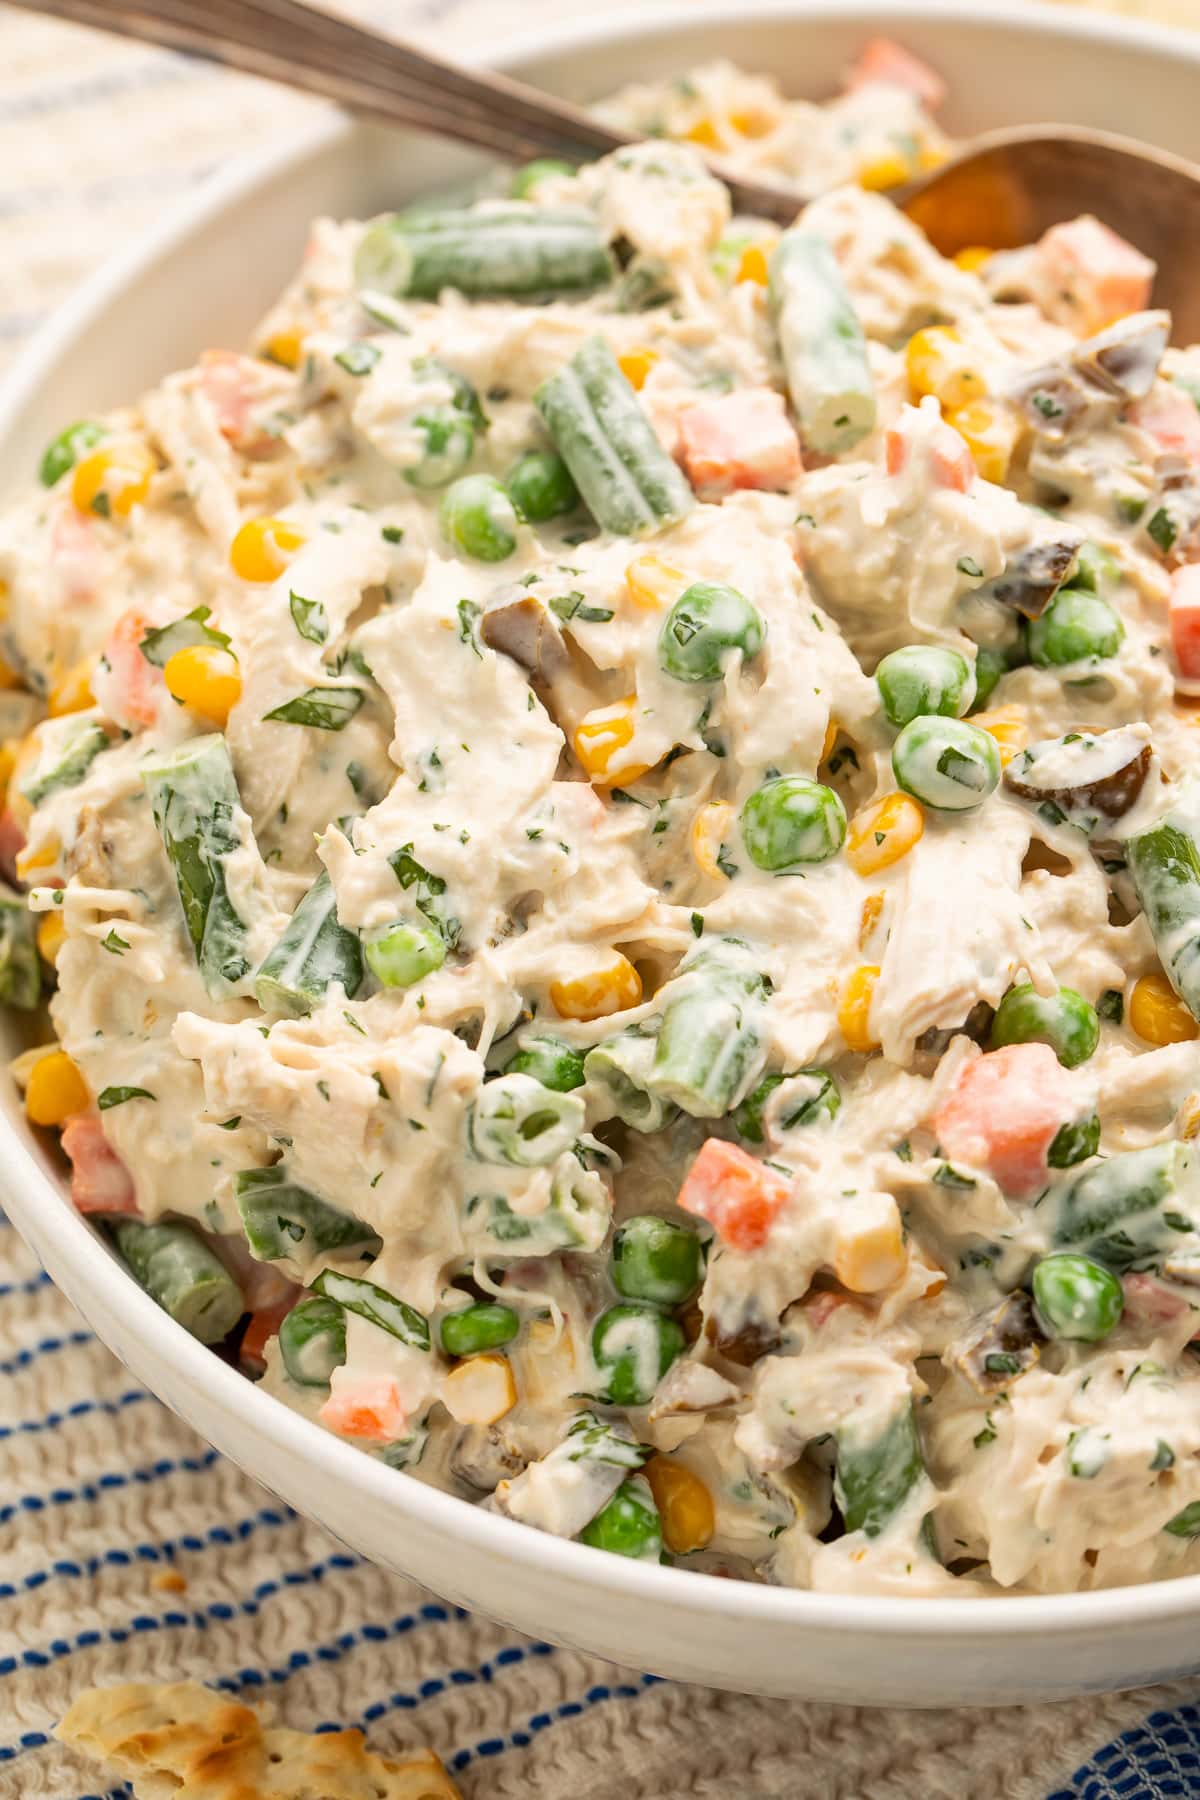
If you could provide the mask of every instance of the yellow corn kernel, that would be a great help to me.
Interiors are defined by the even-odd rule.
[[[911,179],[913,172],[910,160],[898,151],[884,153],[859,169],[856,178],[859,185],[869,191],[882,191],[902,185]]]
[[[627,567],[625,574],[628,591],[635,605],[647,611],[658,611],[674,603],[689,582],[687,574],[652,553],[636,557]]]
[[[686,140],[706,148],[713,149],[719,148],[721,140],[716,124],[710,118],[702,118],[686,132]]]
[[[503,1417],[516,1403],[516,1385],[508,1360],[501,1355],[489,1353],[469,1357],[450,1370],[443,1379],[440,1394],[443,1404],[457,1422],[463,1425],[488,1425]]]
[[[292,522],[272,517],[258,517],[243,524],[234,537],[230,551],[230,562],[235,573],[243,580],[253,582],[271,582],[283,573],[292,557],[306,542],[304,533]]]
[[[90,1098],[84,1079],[76,1064],[65,1051],[58,1049],[40,1058],[30,1071],[25,1095],[26,1114],[34,1124],[45,1126],[60,1126],[71,1116],[86,1109]]]
[[[892,866],[911,851],[923,836],[925,817],[920,803],[905,794],[894,791],[867,805],[851,820],[846,841],[846,858],[858,875],[868,876]]]
[[[1001,486],[1006,481],[1019,433],[1015,417],[1006,410],[984,401],[976,401],[962,407],[953,408],[946,413],[946,420],[966,441],[979,475],[984,479]]]
[[[966,246],[954,255],[953,261],[958,268],[966,272],[976,272],[984,266],[996,252],[992,248],[979,245]]]
[[[43,869],[55,868],[62,856],[62,846],[57,837],[49,837],[38,850],[24,849],[19,852],[15,860],[16,874],[24,882],[29,875]]]
[[[838,1023],[849,1050],[867,1054],[879,1047],[870,1029],[870,1011],[880,971],[877,966],[863,964],[854,970],[843,987],[838,1004]]]
[[[1177,995],[1164,975],[1155,973],[1141,977],[1135,984],[1130,997],[1127,1014],[1128,1022],[1135,1034],[1145,1042],[1158,1046],[1193,1040],[1200,1035],[1200,1025]]]
[[[968,352],[954,327],[934,326],[917,331],[907,345],[905,356],[910,393],[915,402],[928,395],[934,395],[944,408],[960,409],[987,392],[982,377],[967,364]]]
[[[992,712],[979,713],[972,716],[970,722],[989,733],[998,745],[1001,764],[1006,767],[1013,758],[1028,742],[1028,724],[1026,715],[1021,707],[1015,705],[996,709]]]
[[[519,1345],[514,1348],[514,1357],[519,1361],[522,1394],[531,1405],[543,1406],[558,1402],[577,1385],[575,1347],[570,1332],[565,1325],[560,1329],[549,1319],[536,1319],[529,1324]]]
[[[602,1018],[638,1005],[642,998],[643,988],[641,978],[633,964],[619,952],[613,951],[607,964],[579,974],[554,981],[549,990],[551,1000],[560,1017],[586,1021]]]
[[[141,443],[127,441],[98,448],[75,465],[72,477],[72,499],[79,512],[98,514],[103,517],[128,517],[134,506],[145,501],[151,479],[157,470],[157,463],[149,447]]]
[[[637,780],[646,773],[649,765],[626,763],[620,756],[632,742],[635,730],[634,713],[638,697],[632,694],[608,706],[594,709],[584,716],[574,733],[573,746],[578,760],[592,782],[601,786]]]
[[[87,658],[73,665],[60,678],[51,689],[47,701],[47,708],[51,717],[58,717],[91,708],[96,704],[91,685],[91,677],[95,664],[95,658]]]
[[[664,1455],[655,1455],[643,1470],[659,1512],[664,1546],[673,1554],[684,1554],[705,1547],[711,1541],[715,1527],[715,1514],[711,1494],[702,1480],[683,1464]]]
[[[640,391],[653,368],[660,359],[659,352],[648,346],[638,346],[619,355],[617,359],[619,367],[632,387]]]
[[[302,340],[299,331],[286,330],[275,333],[264,346],[264,355],[270,360],[286,368],[293,370],[299,366],[302,352]]]
[[[864,949],[881,916],[884,902],[884,892],[877,892],[867,896],[863,903],[860,919],[859,940],[859,948]]]
[[[47,963],[53,966],[57,963],[58,954],[66,937],[66,928],[62,918],[61,908],[56,908],[54,911],[44,914],[40,920],[36,931],[36,941],[38,952]]]
[[[768,271],[770,246],[762,243],[753,243],[746,246],[741,253],[735,277],[736,283],[751,282],[764,287],[768,286]]]
[[[237,661],[230,652],[217,645],[201,644],[183,647],[169,657],[163,670],[166,687],[173,697],[202,718],[223,729],[242,692],[242,681]]]
[[[699,809],[693,820],[690,833],[691,854],[700,870],[711,879],[725,879],[718,862],[721,847],[734,814],[734,807],[729,802],[710,802]]]
[[[838,1280],[853,1293],[876,1293],[900,1278],[907,1266],[907,1255],[898,1207],[891,1194],[876,1192],[856,1197],[852,1210],[843,1219],[836,1238],[833,1265]]]
[[[8,792],[16,768],[18,741],[9,739],[0,743],[0,810],[8,803]]]
[[[827,762],[832,753],[836,743],[840,728],[837,720],[831,717],[828,722],[825,733],[819,762],[823,764]]]
[[[776,120],[767,110],[739,111],[729,114],[728,121],[731,127],[740,135],[753,138],[768,135],[773,128]]]

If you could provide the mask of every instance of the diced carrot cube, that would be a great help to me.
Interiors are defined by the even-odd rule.
[[[103,661],[95,677],[101,690],[98,697],[105,711],[121,725],[153,726],[157,717],[157,698],[162,691],[158,670],[141,652],[140,643],[152,624],[137,608],[131,608],[119,617],[110,631],[102,652]]]
[[[62,1148],[72,1164],[71,1199],[80,1214],[120,1215],[138,1214],[134,1182],[124,1164],[108,1142],[99,1119],[92,1114],[81,1113],[66,1120],[61,1137]]]
[[[768,388],[746,389],[686,408],[679,416],[679,456],[691,482],[699,492],[713,498],[737,489],[779,489],[788,487],[801,472],[802,464],[797,436],[787,417],[783,397]]]
[[[1200,678],[1200,564],[1187,564],[1177,568],[1172,577],[1169,616],[1172,646],[1180,675],[1190,679]]]
[[[1061,1127],[1079,1116],[1080,1108],[1075,1084],[1048,1044],[1025,1043],[1005,1047],[984,1055],[968,1065],[932,1120],[942,1154],[952,1162],[987,1171],[1004,1191],[1015,1196],[1031,1194],[1045,1184],[1048,1170],[1047,1153]]]
[[[1036,246],[1035,266],[1045,286],[1049,303],[1056,316],[1069,316],[1073,326],[1084,337],[1100,331],[1122,318],[1147,307],[1157,266],[1152,261],[1094,217],[1087,215],[1050,227]]]
[[[932,434],[930,445],[930,468],[935,485],[966,494],[974,482],[977,471],[968,446],[959,433],[944,422]]]
[[[1160,382],[1156,384],[1149,395],[1134,404],[1129,411],[1130,421],[1147,432],[1163,451],[1181,455],[1190,461],[1200,463],[1200,408],[1191,394],[1180,386]]]
[[[342,1371],[334,1371],[333,1392],[318,1411],[322,1422],[341,1435],[383,1443],[394,1441],[405,1434],[408,1424],[408,1414],[403,1403],[398,1381],[386,1375],[360,1374],[338,1381]]]
[[[282,1322],[299,1298],[302,1290],[290,1284],[287,1291],[270,1305],[261,1307],[253,1312],[242,1338],[239,1353],[242,1361],[261,1367],[265,1364],[265,1354],[268,1341],[277,1334]]]
[[[786,1179],[733,1144],[710,1137],[695,1158],[676,1200],[683,1212],[708,1220],[723,1243],[738,1251],[755,1251],[764,1245],[776,1217],[788,1199],[791,1186]]]
[[[849,74],[847,85],[852,91],[872,83],[902,88],[913,95],[927,110],[934,111],[944,103],[947,90],[943,79],[925,61],[887,37],[874,37],[865,44]]]

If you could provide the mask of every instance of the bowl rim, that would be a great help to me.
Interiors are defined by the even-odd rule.
[[[170,1319],[106,1250],[17,1125],[11,1102],[0,1115],[0,1191],[19,1230],[96,1297],[88,1313],[122,1315],[144,1349],[285,1456],[318,1465],[324,1478],[359,1489],[402,1521],[407,1513],[429,1531],[469,1540],[469,1548],[521,1570],[640,1602],[760,1625],[920,1640],[950,1635],[983,1639],[1071,1635],[1129,1624],[1153,1625],[1181,1619],[1200,1611],[1200,1573],[1080,1593],[942,1597],[824,1592],[721,1579],[709,1574],[634,1561],[530,1528],[384,1465],[263,1391]],[[599,22],[589,16],[526,29],[511,36],[497,56],[463,45],[462,60],[511,70],[620,39],[632,47],[645,38],[707,25],[777,19],[843,26],[858,13],[875,25],[999,27],[1041,40],[1135,48],[1192,62],[1200,73],[1200,38],[1161,24],[1082,11],[1077,13],[1033,0],[874,0],[863,6],[832,0],[693,0],[686,10],[652,2],[632,17]],[[183,241],[264,184],[361,130],[358,122],[335,113],[291,135],[278,147],[237,158],[96,271],[43,323],[0,384],[0,447],[24,406],[100,313]]]

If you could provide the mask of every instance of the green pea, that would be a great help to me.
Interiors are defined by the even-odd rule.
[[[440,1330],[442,1346],[449,1355],[461,1357],[496,1348],[509,1342],[516,1337],[520,1327],[519,1317],[514,1310],[500,1303],[480,1302],[449,1314],[442,1320]]]
[[[1009,670],[1009,660],[1003,651],[981,645],[977,650],[974,672],[975,680],[975,693],[969,711],[980,711],[986,706],[1000,680]]]
[[[39,476],[43,486],[52,487],[75,465],[82,453],[94,447],[106,434],[106,427],[96,421],[82,420],[64,429],[48,445],[42,457],[39,468]]]
[[[326,1387],[333,1372],[346,1358],[345,1310],[334,1301],[315,1295],[300,1302],[290,1310],[280,1324],[278,1339],[281,1354],[288,1376],[300,1386]]]
[[[364,940],[363,950],[367,964],[381,985],[387,988],[407,988],[442,966],[446,955],[445,940],[432,925],[401,921],[385,928],[381,935]]]
[[[806,1085],[779,1112],[778,1125],[784,1131],[835,1117],[841,1105],[840,1091],[833,1076],[825,1069],[815,1067],[793,1072],[768,1074],[731,1114],[735,1129],[744,1140],[761,1145],[765,1140],[763,1113],[772,1093],[784,1082],[802,1082]]]
[[[404,471],[405,479],[419,489],[435,489],[445,486],[461,474],[473,455],[475,446],[475,429],[469,417],[451,404],[437,404],[426,408],[413,421],[414,428],[423,438],[423,451],[417,463]]]
[[[669,676],[684,682],[711,682],[721,679],[728,656],[739,649],[747,662],[761,651],[766,635],[766,623],[755,607],[738,590],[722,584],[702,582],[691,585],[675,603],[663,626],[657,645],[660,665]]]
[[[527,1040],[505,1065],[503,1073],[517,1073],[530,1075],[545,1087],[558,1092],[568,1092],[582,1085],[586,1079],[583,1054],[561,1040],[548,1035]]]
[[[503,560],[516,550],[518,521],[512,502],[500,482],[488,474],[462,476],[448,488],[440,504],[439,519],[442,531],[448,541],[473,559],[491,563]]]
[[[575,176],[575,167],[569,163],[558,159],[544,158],[531,161],[514,172],[510,185],[510,194],[513,199],[525,200],[530,198],[540,183],[548,179]]]
[[[649,1485],[644,1478],[635,1476],[624,1481],[609,1501],[579,1535],[579,1542],[634,1559],[659,1561],[662,1549],[661,1524]]]
[[[593,1360],[606,1379],[602,1398],[611,1404],[628,1407],[648,1404],[661,1379],[686,1346],[683,1331],[677,1322],[651,1305],[617,1304],[603,1313],[594,1326],[592,1337]]]
[[[578,491],[564,460],[552,451],[530,451],[521,457],[509,475],[507,484],[509,494],[520,518],[533,523],[543,522],[572,512],[579,503]]]
[[[1119,585],[1123,576],[1120,565],[1112,554],[1093,541],[1087,541],[1080,548],[1074,573],[1069,577],[1069,587],[1104,595]]]
[[[1124,1297],[1120,1281],[1109,1269],[1082,1254],[1052,1253],[1037,1264],[1032,1277],[1033,1296],[1040,1321],[1048,1336],[1074,1341],[1099,1342],[1116,1326],[1122,1314]]]
[[[892,766],[898,785],[924,804],[941,811],[962,811],[976,808],[994,791],[1000,779],[1001,767],[997,743],[986,731],[963,720],[922,716],[905,725],[892,749]]]
[[[897,650],[884,657],[876,669],[875,678],[886,715],[892,726],[902,727],[921,715],[961,716],[967,711],[975,696],[975,677],[968,659],[955,650],[930,645],[912,645]]]
[[[1050,1046],[1064,1067],[1075,1068],[1090,1058],[1098,1046],[1100,1031],[1096,1010],[1074,989],[1065,986],[1049,997],[1041,996],[1029,982],[1010,988],[997,1010],[991,1027],[991,1047],[996,1048],[1021,1043],[1040,1042]]]
[[[832,789],[802,776],[782,776],[768,780],[748,797],[741,811],[741,830],[747,854],[758,868],[770,872],[780,872],[799,864],[814,864],[826,861],[840,849],[846,834],[846,816],[841,800]]]
[[[1039,667],[1055,667],[1110,658],[1116,655],[1124,639],[1124,627],[1113,607],[1101,596],[1081,588],[1070,587],[1060,590],[1041,617],[1029,626],[1029,650],[1031,661]]]
[[[693,1230],[656,1215],[641,1215],[628,1220],[616,1231],[612,1249],[612,1281],[618,1292],[627,1298],[669,1307],[684,1303],[697,1291],[703,1278],[704,1260],[700,1243]]]
[[[1100,1122],[1097,1114],[1093,1113],[1080,1120],[1070,1122],[1062,1126],[1053,1140],[1047,1153],[1048,1166],[1052,1168],[1068,1168],[1096,1154],[1100,1138]]]

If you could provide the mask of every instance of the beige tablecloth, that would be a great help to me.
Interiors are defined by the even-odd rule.
[[[46,1736],[74,1692],[94,1682],[190,1675],[272,1698],[289,1724],[362,1723],[380,1749],[431,1742],[475,1800],[669,1800],[683,1795],[730,1800],[1037,1800],[1115,1794],[1200,1793],[1187,1770],[1191,1709],[1141,1729],[1151,1710],[1190,1701],[1189,1691],[1164,1690],[1037,1709],[913,1714],[764,1701],[655,1682],[465,1616],[355,1558],[218,1457],[131,1380],[48,1283],[11,1229],[0,1229],[0,1800],[97,1800],[107,1786]],[[250,81],[0,8],[0,363],[19,354],[24,339],[104,256],[133,237],[225,159],[295,128],[314,112],[312,103]],[[500,31],[536,17],[535,0],[359,0],[360,13],[434,35]],[[1129,1752],[1186,1784],[1116,1786]],[[1200,0],[1156,0],[1160,15],[1200,21]]]

